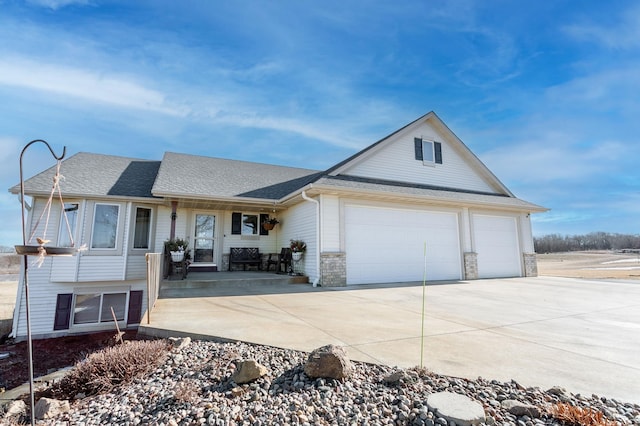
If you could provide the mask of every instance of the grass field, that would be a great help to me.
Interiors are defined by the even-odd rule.
[[[543,254],[537,254],[539,275],[546,276],[567,277],[593,279],[633,279],[640,280],[640,255],[634,254],[617,253],[610,251],[590,251],[586,252],[574,252]]]

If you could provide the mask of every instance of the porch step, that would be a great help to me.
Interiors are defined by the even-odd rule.
[[[245,294],[258,294],[265,291],[269,286],[287,284],[309,284],[308,276],[297,276],[283,275],[261,272],[216,272],[206,273],[198,272],[192,273],[190,269],[187,279],[181,280],[165,280],[160,282],[159,298],[178,298],[201,297],[223,296]]]

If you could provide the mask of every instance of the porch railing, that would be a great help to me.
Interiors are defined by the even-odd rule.
[[[145,255],[147,266],[147,296],[148,294],[147,324],[150,324],[151,312],[158,298],[161,277],[162,255],[161,253],[148,253]]]

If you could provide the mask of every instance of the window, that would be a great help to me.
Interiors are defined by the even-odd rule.
[[[77,294],[75,297],[75,302],[73,314],[73,324],[92,324],[108,322],[113,322],[113,315],[111,311],[112,307],[117,320],[122,322],[125,318],[125,313],[127,293],[95,293],[93,294]]]
[[[73,245],[76,234],[76,230],[79,206],[79,203],[64,203],[64,210],[61,214],[59,230],[58,243],[58,247],[72,247]]]
[[[118,225],[119,205],[97,204],[95,206],[91,249],[115,249],[116,247]]]
[[[242,214],[242,226],[241,235],[258,235],[258,215],[250,214]]]
[[[134,232],[134,236],[133,249],[149,249],[150,245],[151,217],[151,209],[138,207],[136,209]]]
[[[424,165],[442,164],[442,146],[441,142],[437,142],[429,140],[422,138],[414,138],[415,152],[415,159],[423,162]]]
[[[426,163],[433,163],[434,161],[434,156],[433,145],[434,145],[432,141],[423,140],[422,143],[423,162]]]
[[[232,215],[232,222],[231,231],[232,235],[255,236],[260,235],[265,236],[269,235],[269,231],[262,226],[263,223],[268,220],[270,214],[253,214],[234,212]]]

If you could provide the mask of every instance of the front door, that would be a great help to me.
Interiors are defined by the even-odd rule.
[[[215,230],[216,216],[208,214],[196,214],[195,219],[194,255],[193,260],[196,263],[215,263],[214,251],[215,247]]]

